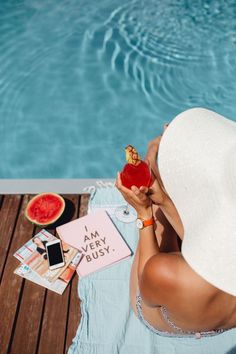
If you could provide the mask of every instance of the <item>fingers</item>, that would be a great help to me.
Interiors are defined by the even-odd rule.
[[[121,193],[126,200],[129,199],[131,199],[135,201],[136,202],[140,202],[146,201],[148,197],[147,197],[146,193],[148,192],[148,188],[144,186],[143,186],[139,188],[135,186],[133,186],[132,185],[131,190],[123,186],[122,183],[119,171],[117,174],[117,177],[115,185],[117,188]]]
[[[148,188],[143,186],[139,188],[135,187],[137,186],[132,186],[131,189],[133,193],[134,191],[135,196],[141,201],[146,201],[147,199],[147,195],[146,193],[148,192]]]
[[[140,191],[146,194],[147,194],[149,189],[147,189],[149,188],[145,186],[141,186],[140,189]]]
[[[130,190],[122,185],[121,176],[120,177],[120,172],[118,172],[117,175],[117,177],[115,185],[118,189],[119,191],[123,192],[128,193]]]
[[[127,201],[127,199],[132,197],[133,196],[133,192],[129,189],[124,186],[123,186],[120,174],[118,171],[117,176],[117,177],[115,185],[117,188],[121,193],[126,201]]]
[[[119,190],[121,183],[121,181],[120,174],[121,173],[117,172],[117,176],[116,180],[115,185]]]
[[[132,192],[126,188],[122,185],[121,176],[120,178],[120,174],[118,171],[117,176],[117,178],[115,184],[116,187],[122,195],[124,199],[128,202],[129,202],[129,197],[128,192]]]

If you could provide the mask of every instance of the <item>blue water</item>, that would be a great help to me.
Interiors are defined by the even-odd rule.
[[[137,0],[132,1],[116,0],[72,0],[62,1],[22,0],[1,0],[0,8],[0,178],[113,178],[125,162],[124,147],[132,143],[144,157],[148,141],[161,133],[163,125],[181,111],[194,106],[201,106],[212,109],[236,121],[236,1]]]

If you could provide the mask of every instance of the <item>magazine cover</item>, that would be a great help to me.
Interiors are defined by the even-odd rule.
[[[65,270],[69,265],[71,261],[76,255],[78,252],[78,250],[69,245],[62,241],[62,245],[65,263],[63,267],[50,271],[47,258],[46,247],[47,242],[57,239],[56,237],[44,229],[43,229],[38,233],[30,240],[14,253],[14,256],[22,263],[28,266],[31,270],[39,275],[43,279],[49,282],[54,282]]]
[[[74,258],[72,260],[69,265],[59,277],[60,278],[56,279],[53,283],[48,281],[40,276],[32,270],[29,266],[25,264],[21,264],[15,269],[14,273],[32,282],[44,287],[61,295],[63,293],[72,277],[81,259],[82,254],[79,251]]]
[[[131,251],[121,234],[105,210],[99,210],[82,217],[81,217],[56,228],[57,232],[61,239],[82,252],[83,257],[77,268],[77,272],[81,278],[82,277],[129,257],[131,255]]]

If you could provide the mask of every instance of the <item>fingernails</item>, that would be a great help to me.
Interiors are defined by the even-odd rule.
[[[135,187],[137,186],[132,186],[131,189],[137,196],[139,193],[139,188]]]

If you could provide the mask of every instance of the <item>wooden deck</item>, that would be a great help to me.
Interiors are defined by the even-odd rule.
[[[25,218],[24,211],[27,203],[34,195],[5,195],[0,197],[0,315],[0,353],[31,354],[35,353],[44,354],[59,354],[66,353],[76,332],[80,319],[80,304],[77,293],[78,277],[76,273],[62,296],[24,279],[18,276],[13,273],[19,262],[12,254],[41,229],[34,226]],[[66,207],[65,222],[66,222],[86,214],[89,195],[64,195],[66,202]],[[47,230],[55,234],[55,228],[46,227]]]

